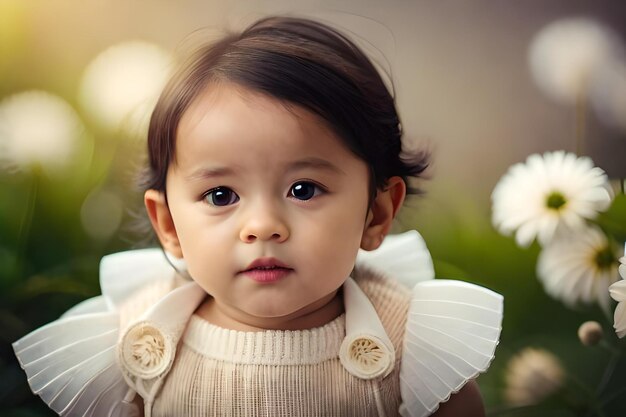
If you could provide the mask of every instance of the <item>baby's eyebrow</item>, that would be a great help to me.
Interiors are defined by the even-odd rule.
[[[336,173],[345,175],[345,172],[339,168],[339,167],[324,159],[315,157],[308,157],[291,163],[288,165],[287,172],[289,172],[307,168],[328,170]]]
[[[187,176],[187,180],[193,181],[227,176],[235,174],[235,169],[228,167],[204,167],[206,168],[201,168],[195,171],[191,174]]]

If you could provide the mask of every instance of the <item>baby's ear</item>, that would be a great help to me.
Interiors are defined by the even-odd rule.
[[[148,189],[144,195],[144,203],[152,225],[162,245],[165,250],[178,258],[182,258],[183,256],[176,230],[169,208],[167,205],[164,193],[153,189]]]
[[[375,198],[372,203],[368,213],[364,230],[361,242],[361,248],[370,251],[378,248],[389,231],[393,220],[403,203],[406,193],[406,185],[403,179],[397,175],[388,179],[387,186],[384,190],[378,190]]]

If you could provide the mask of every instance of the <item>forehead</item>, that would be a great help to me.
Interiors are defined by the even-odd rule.
[[[229,83],[210,84],[192,103],[182,116],[177,130],[176,155],[176,164],[181,165],[198,156],[198,149],[211,149],[210,156],[227,155],[245,157],[241,153],[243,147],[248,155],[270,148],[276,158],[294,153],[302,152],[331,157],[352,155],[338,135],[318,116],[296,105]]]

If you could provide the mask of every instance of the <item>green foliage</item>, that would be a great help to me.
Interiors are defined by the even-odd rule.
[[[130,210],[134,202],[140,203],[140,197],[134,191],[128,175],[108,171],[113,165],[123,163],[105,153],[100,153],[92,162],[91,169],[83,172],[81,179],[73,176],[51,177],[37,170],[11,173],[0,170],[0,271],[0,380],[0,416],[56,416],[38,397],[33,395],[14,355],[11,343],[36,328],[56,319],[69,308],[82,300],[99,294],[98,271],[100,260],[105,254],[127,249],[142,238],[122,230],[109,240],[95,239],[86,234],[81,223],[81,207],[87,196],[92,190],[104,187],[113,188],[126,197]],[[127,214],[123,223],[128,225],[131,219]],[[121,150],[127,145],[119,144]]]
[[[596,221],[602,229],[619,242],[626,242],[626,194],[619,194],[614,199],[609,210],[600,214]]]

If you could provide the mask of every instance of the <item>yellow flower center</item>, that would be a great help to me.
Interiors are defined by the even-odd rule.
[[[547,196],[546,203],[547,207],[554,210],[558,210],[562,208],[567,202],[566,198],[563,195],[563,194],[557,191],[553,191],[552,193]]]
[[[616,263],[617,259],[611,248],[608,246],[596,252],[595,257],[595,263],[598,269],[602,270],[609,269]]]

